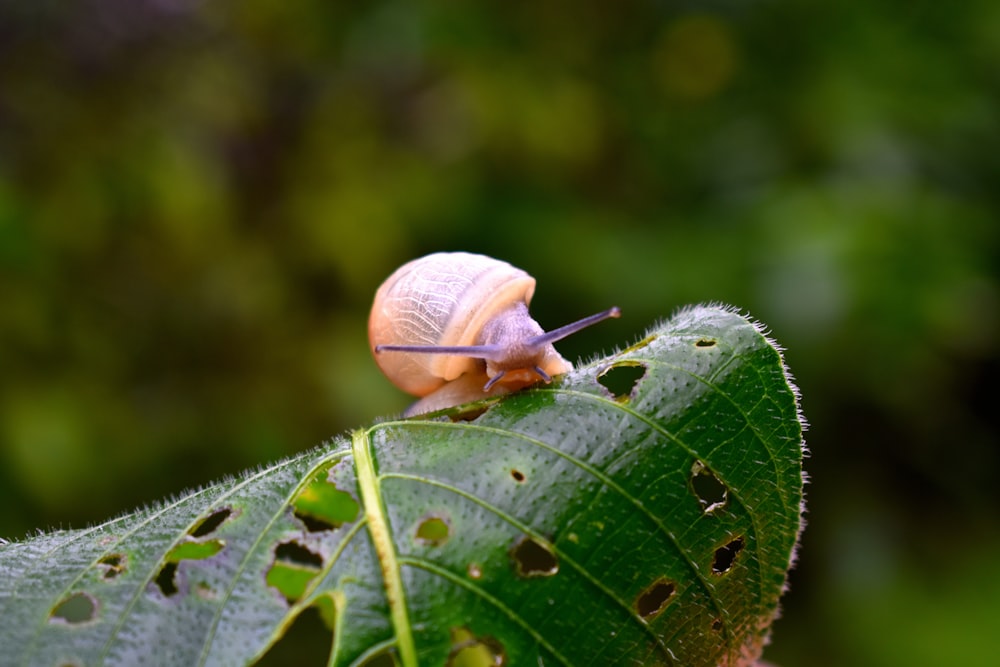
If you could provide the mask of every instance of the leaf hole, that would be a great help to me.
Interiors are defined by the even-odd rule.
[[[114,579],[126,571],[126,558],[124,554],[114,553],[102,557],[97,563],[105,568],[105,572],[102,578],[107,579]]]
[[[517,469],[511,469],[510,473],[515,482],[522,483],[527,479],[524,473]]]
[[[715,618],[712,623],[711,628],[713,632],[721,632],[724,626],[721,618]]]
[[[522,577],[535,577],[554,576],[558,571],[558,560],[548,547],[528,536],[522,536],[511,550],[511,555],[514,561],[517,574]]]
[[[726,505],[728,497],[728,488],[700,461],[695,461],[692,467],[690,481],[690,489],[697,499],[704,513],[709,514],[721,509]]]
[[[337,526],[323,519],[295,511],[293,513],[296,518],[301,521],[306,531],[312,533],[336,530]]]
[[[355,521],[360,510],[359,504],[349,492],[340,489],[334,484],[323,479],[317,479],[304,488],[293,501],[293,515],[302,522],[308,532],[320,532],[334,530],[345,524]]]
[[[494,404],[490,404],[477,407],[472,407],[457,412],[449,413],[448,418],[453,422],[470,422],[474,421],[487,412]]]
[[[294,604],[304,596],[309,589],[312,582],[318,575],[323,565],[323,557],[295,541],[291,540],[277,545],[274,552],[275,558],[274,562],[265,575],[267,585],[277,590],[285,599],[289,605]]]
[[[656,617],[664,610],[675,591],[676,587],[674,583],[664,578],[655,581],[655,582],[641,593],[636,600],[635,606],[636,610],[641,617],[647,621]]]
[[[167,597],[171,597],[179,592],[176,582],[177,562],[172,561],[163,565],[155,579],[155,583],[163,595]]]
[[[190,537],[198,538],[206,536],[214,532],[233,514],[233,510],[229,508],[223,508],[215,511],[204,519],[196,526],[189,531]]]
[[[709,338],[702,338],[695,342],[695,347],[700,348],[708,348],[713,347],[717,344],[717,340]]]
[[[323,666],[328,665],[333,641],[333,627],[324,616],[322,609],[316,605],[311,605],[300,612],[280,637],[254,665],[258,667],[282,667],[287,665],[306,666],[310,665]]]
[[[451,648],[445,667],[500,667],[506,664],[507,660],[503,644],[491,636],[477,637],[466,627],[451,628]]]
[[[418,526],[416,532],[416,541],[426,546],[441,546],[446,543],[450,536],[451,532],[451,526],[445,518],[434,516],[423,518]]]
[[[744,546],[744,539],[741,535],[715,550],[712,566],[712,572],[715,574],[723,574],[729,571],[734,564],[738,555],[742,550]]]
[[[204,541],[197,541],[193,539],[186,539],[176,544],[167,554],[165,558],[171,562],[178,563],[183,560],[203,560],[214,556],[226,548],[224,540],[218,538]]]
[[[482,567],[479,563],[474,562],[470,562],[467,567],[467,572],[468,576],[472,579],[477,580],[481,578],[483,574]]]
[[[604,370],[598,375],[597,380],[611,395],[617,401],[626,402],[632,397],[641,379],[645,376],[647,370],[645,366],[636,362],[622,362],[611,366]]]
[[[84,592],[77,592],[66,597],[54,607],[50,614],[50,622],[63,623],[70,625],[78,625],[94,621],[97,617],[98,601],[91,595]]]
[[[277,560],[312,567],[319,569],[323,567],[323,558],[319,555],[297,542],[293,540],[281,543],[275,548],[275,556]]]

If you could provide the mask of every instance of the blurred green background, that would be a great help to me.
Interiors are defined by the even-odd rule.
[[[629,341],[685,303],[732,303],[766,323],[787,352],[809,422],[809,525],[768,658],[784,667],[991,665],[1000,610],[1000,509],[997,400],[1000,366],[1000,3],[735,1],[583,3],[555,0],[522,3],[145,0],[0,1],[0,536],[17,537],[39,528],[85,525],[248,467],[265,464],[398,410],[409,401],[378,374],[365,345],[367,309],[377,284],[402,262],[433,250],[464,249],[507,259],[539,278],[533,313],[548,328],[617,303],[625,315],[560,344],[564,356],[580,359]]]

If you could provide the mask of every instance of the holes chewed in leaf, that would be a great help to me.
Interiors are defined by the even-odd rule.
[[[229,518],[233,512],[230,508],[222,508],[214,512],[204,519],[196,526],[189,531],[189,535],[195,538],[203,537],[215,532],[221,524]]]
[[[609,367],[599,374],[597,380],[604,388],[608,390],[613,398],[618,401],[626,401],[630,399],[640,381],[646,375],[646,367],[636,362],[622,362]]]
[[[304,594],[323,566],[323,557],[293,540],[281,543],[274,549],[275,560],[265,577],[266,583],[280,592],[290,605],[299,600]]]
[[[224,541],[220,539],[212,539],[214,540],[203,541],[185,540],[175,545],[166,556],[166,560],[175,563],[185,560],[202,560],[213,556],[222,551],[225,547]]]
[[[125,571],[126,567],[126,558],[124,554],[114,553],[102,557],[97,563],[105,569],[104,579],[114,579]]]
[[[478,563],[472,562],[467,565],[467,572],[468,576],[472,579],[477,580],[481,578],[483,573],[481,565]]]
[[[224,550],[225,542],[220,539],[213,539],[202,541],[196,540],[189,535],[185,539],[174,545],[164,558],[164,563],[154,581],[164,596],[170,597],[178,593],[179,589],[176,579],[179,562],[187,560],[199,561],[209,558]]]
[[[423,519],[417,528],[416,534],[416,538],[419,543],[428,546],[440,546],[447,542],[450,535],[451,529],[449,524],[446,519],[440,517],[432,516]]]
[[[294,512],[294,516],[301,521],[308,532],[318,532],[334,530],[337,527],[331,523],[303,513]]]
[[[701,348],[705,348],[714,347],[717,343],[716,339],[702,338],[695,342],[695,347]]]
[[[72,625],[76,625],[94,621],[97,616],[98,603],[94,597],[84,592],[77,592],[65,598],[53,608],[50,614],[50,621]]]
[[[323,558],[304,546],[293,540],[281,543],[275,548],[275,557],[279,560],[291,563],[314,567],[318,569],[322,567],[323,563]]]
[[[165,597],[170,597],[178,593],[178,588],[175,579],[177,568],[177,562],[167,562],[160,570],[155,579],[155,583]]]
[[[712,631],[717,632],[721,631],[724,626],[723,622],[721,618],[717,618],[713,620],[711,627]]]
[[[502,644],[491,636],[477,637],[466,627],[451,628],[451,649],[446,663],[446,667],[500,667],[506,664],[506,655]]]
[[[318,607],[310,606],[301,611],[280,637],[258,661],[254,663],[255,667],[283,667],[288,665],[321,667],[328,664],[333,638],[332,625],[327,623]]]
[[[676,588],[674,583],[663,578],[655,582],[641,593],[636,600],[635,605],[636,610],[643,619],[649,620],[659,615],[663,610],[674,593]]]
[[[737,537],[726,544],[716,549],[713,560],[712,567],[713,574],[723,574],[731,569],[738,555],[742,550],[744,546],[744,541],[743,537]]]
[[[334,484],[322,479],[316,479],[302,490],[293,502],[295,517],[301,520],[309,532],[319,532],[338,528],[345,523],[354,522],[360,510],[358,503],[351,494],[340,489]]]
[[[555,575],[558,571],[558,560],[548,547],[527,536],[522,536],[510,552],[518,575],[524,577],[538,577]]]
[[[691,469],[690,488],[698,500],[704,513],[709,514],[725,506],[728,498],[728,490],[716,476],[700,461],[696,460]]]
[[[511,469],[510,473],[512,478],[519,483],[523,483],[526,478],[524,473],[517,469]]]
[[[474,421],[488,411],[493,405],[484,405],[486,406],[473,407],[456,412],[448,414],[449,419],[453,422],[469,422]]]

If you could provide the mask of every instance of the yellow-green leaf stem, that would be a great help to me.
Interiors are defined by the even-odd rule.
[[[399,657],[404,667],[418,667],[415,647],[408,617],[399,564],[388,521],[382,502],[375,466],[370,452],[367,432],[360,430],[353,433],[352,446],[355,459],[358,484],[370,534],[380,563],[393,627],[395,631]]]

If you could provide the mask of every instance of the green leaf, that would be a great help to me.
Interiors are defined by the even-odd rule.
[[[738,665],[755,661],[775,614],[801,526],[802,432],[796,398],[778,351],[752,323],[727,309],[701,307],[685,310],[622,352],[586,364],[550,385],[416,419],[385,421],[315,450],[88,529],[54,532],[0,547],[0,664],[133,665],[152,654],[157,665],[250,664],[266,654],[301,613],[314,610],[334,635],[329,664],[472,665]]]

